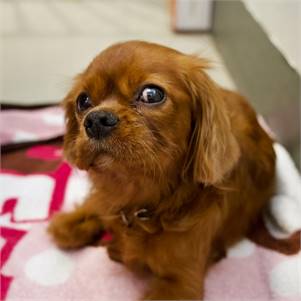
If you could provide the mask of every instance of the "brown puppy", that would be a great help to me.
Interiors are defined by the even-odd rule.
[[[228,247],[246,234],[273,193],[275,156],[271,140],[258,124],[256,115],[244,98],[235,93],[221,89],[205,73],[206,61],[151,43],[133,41],[114,45],[97,56],[83,73],[78,76],[74,86],[63,102],[66,110],[67,128],[64,145],[65,155],[69,161],[78,167],[87,170],[93,184],[90,194],[82,205],[73,212],[56,215],[50,224],[49,231],[58,245],[63,248],[77,248],[97,241],[104,228],[113,233],[113,240],[108,246],[109,256],[136,271],[148,271],[151,276],[150,286],[143,299],[200,299],[203,294],[204,276],[209,265]]]

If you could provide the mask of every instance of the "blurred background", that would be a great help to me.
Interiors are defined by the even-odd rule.
[[[264,117],[279,141],[287,147],[297,164],[299,164],[300,140],[300,125],[301,21],[301,5],[299,0],[253,0],[231,1],[196,0],[0,0],[0,99],[3,109],[21,107],[41,106],[59,103],[70,86],[73,77],[87,66],[94,56],[112,43],[133,39],[138,39],[156,42],[172,47],[184,52],[196,54],[211,59],[214,68],[208,72],[221,86],[238,91],[246,96],[260,114]]]

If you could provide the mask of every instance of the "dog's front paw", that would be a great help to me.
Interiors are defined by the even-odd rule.
[[[103,231],[103,227],[101,222],[97,216],[93,215],[86,215],[78,209],[70,213],[59,213],[54,216],[48,228],[48,231],[57,245],[61,248],[66,249],[72,249],[79,248],[83,246],[95,243],[99,240]]]

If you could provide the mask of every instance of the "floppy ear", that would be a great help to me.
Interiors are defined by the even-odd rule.
[[[226,174],[232,169],[239,158],[240,153],[239,146],[232,132],[229,116],[227,109],[221,94],[221,91],[203,70],[204,66],[200,60],[198,65],[190,69],[186,74],[186,83],[189,87],[193,103],[192,114],[192,125],[191,134],[187,157],[184,172],[190,171],[195,182],[200,182],[206,184],[216,184],[221,181]]]

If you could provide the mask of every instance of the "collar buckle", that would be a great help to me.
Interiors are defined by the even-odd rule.
[[[122,211],[124,210],[120,211],[120,216],[123,223],[128,227],[130,227],[131,223],[124,211]]]
[[[146,221],[151,219],[151,214],[149,210],[145,208],[141,208],[133,213],[133,217],[138,219],[141,221]],[[128,217],[130,216],[128,215],[122,210],[120,212],[120,216],[123,223],[126,227],[131,227],[132,225],[133,219]]]
[[[145,221],[150,219],[151,217],[149,210],[145,208],[141,208],[143,209],[140,209],[135,212],[134,211],[134,216],[142,221]]]

